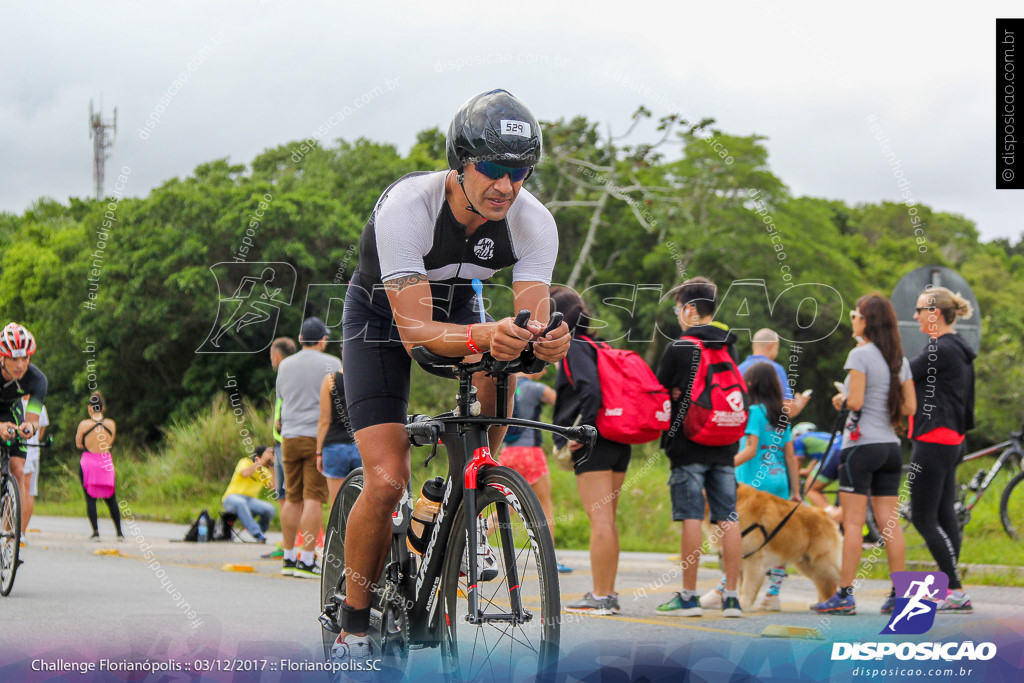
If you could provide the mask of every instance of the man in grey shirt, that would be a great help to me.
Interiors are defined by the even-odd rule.
[[[276,391],[281,403],[281,434],[286,486],[286,499],[281,508],[284,555],[283,575],[304,578],[319,578],[319,571],[315,559],[315,545],[322,518],[322,505],[327,502],[328,492],[326,481],[316,466],[316,438],[320,407],[319,402],[320,387],[324,376],[341,370],[340,359],[323,352],[328,340],[328,330],[320,318],[312,317],[303,322],[299,338],[301,351],[281,361],[276,381]],[[294,546],[297,530],[303,539],[302,549],[296,550]]]

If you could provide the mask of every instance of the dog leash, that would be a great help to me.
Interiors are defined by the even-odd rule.
[[[769,534],[760,522],[755,522],[741,532],[741,537],[744,537],[756,529],[760,530],[765,539],[759,547],[743,555],[741,559],[746,559],[760,551],[772,540],[791,518],[803,503],[798,501],[789,512]],[[833,427],[830,440],[822,456],[821,461],[811,480],[804,485],[806,491],[816,480],[826,458],[831,451],[836,435],[844,420],[846,411],[840,410],[836,422]]]

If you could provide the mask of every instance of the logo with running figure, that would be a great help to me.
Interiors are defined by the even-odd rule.
[[[880,633],[885,634],[919,635],[928,631],[933,625],[938,602],[945,598],[948,585],[948,577],[942,572],[903,571],[893,572],[891,576],[896,593],[895,607],[888,623]]]
[[[297,278],[294,267],[285,262],[221,262],[210,267],[218,286],[218,305],[217,316],[207,336],[195,353],[256,353],[266,350],[274,339],[281,308],[291,304]]]

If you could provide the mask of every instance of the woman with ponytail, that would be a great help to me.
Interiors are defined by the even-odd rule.
[[[902,529],[898,523],[898,495],[902,471],[902,459],[897,431],[904,419],[916,411],[916,397],[909,364],[903,355],[895,313],[888,299],[878,294],[861,297],[851,312],[853,335],[859,344],[849,354],[844,367],[848,372],[843,390],[832,399],[835,409],[847,408],[851,411],[843,433],[843,449],[840,454],[839,480],[844,532],[839,590],[835,596],[812,607],[820,613],[853,614],[857,611],[853,595],[853,581],[860,563],[862,548],[860,531],[865,521],[867,500],[870,494],[875,518],[882,530],[890,573],[904,570],[905,544]],[[892,591],[880,610],[884,614],[892,613],[896,596]]]
[[[111,457],[110,449],[116,437],[116,425],[113,419],[104,417],[105,402],[100,391],[94,391],[90,396],[88,402],[89,417],[80,422],[76,435],[76,445],[83,450],[80,465],[80,475],[87,506],[87,513],[92,529],[91,541],[100,542],[96,501],[100,499],[104,499],[114,525],[118,540],[124,540],[119,509],[116,497],[116,474]]]
[[[916,389],[918,408],[912,419],[910,435],[913,441],[912,468],[915,476],[910,480],[911,514],[914,525],[924,539],[940,570],[948,576],[950,595],[938,604],[938,612],[971,613],[973,609],[969,598],[963,591],[958,569],[961,538],[960,528],[954,506],[957,499],[956,469],[965,452],[965,433],[974,426],[974,349],[952,328],[957,320],[969,318],[973,311],[968,300],[944,287],[929,287],[918,297],[914,315],[921,332],[929,337],[928,345],[910,362]]]

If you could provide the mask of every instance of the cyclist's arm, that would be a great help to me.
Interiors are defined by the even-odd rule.
[[[462,357],[473,354],[467,343],[467,331],[469,326],[433,321],[431,289],[427,277],[421,274],[407,274],[389,280],[384,283],[386,291],[403,344],[408,351],[420,345],[439,355],[453,357]],[[525,330],[513,325],[511,317],[492,323],[479,323],[472,326],[472,341],[482,351],[490,351],[498,360],[511,360],[517,357],[534,334],[543,330],[538,324],[531,323],[531,329]]]

